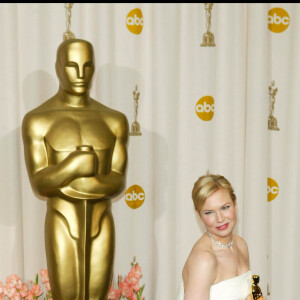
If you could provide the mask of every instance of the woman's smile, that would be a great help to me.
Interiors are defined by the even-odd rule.
[[[229,223],[226,223],[226,224],[216,227],[218,230],[222,231],[227,229],[229,225]]]

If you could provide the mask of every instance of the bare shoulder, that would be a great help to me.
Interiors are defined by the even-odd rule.
[[[217,272],[217,259],[214,253],[208,243],[202,237],[194,246],[192,249],[183,269],[182,275],[184,284],[185,297],[188,299],[208,299],[211,285],[213,284],[216,278]]]
[[[234,235],[234,239],[236,244],[238,248],[244,252],[248,253],[248,246],[246,242],[242,237],[238,235]]]
[[[213,283],[216,274],[217,264],[217,259],[215,255],[210,246],[205,243],[202,238],[201,238],[193,247],[183,269],[183,275],[184,279],[189,278],[192,276],[200,276],[200,279],[204,274],[207,278],[211,277]]]
[[[187,266],[188,268],[192,268],[196,267],[199,270],[207,271],[209,269],[213,269],[217,266],[217,262],[215,254],[213,252],[203,248],[198,248],[200,249],[194,248],[191,252],[187,260]]]
[[[244,260],[247,266],[249,267],[249,255],[248,246],[245,240],[241,237],[237,235],[234,235],[234,240],[236,244],[238,250],[241,255],[241,256]]]

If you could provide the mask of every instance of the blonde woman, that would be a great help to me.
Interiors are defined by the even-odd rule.
[[[227,179],[220,175],[207,174],[199,178],[194,185],[192,196],[195,209],[200,219],[204,224],[206,231],[200,238],[193,247],[189,255],[182,271],[183,285],[177,299],[184,300],[252,300],[250,293],[251,287],[251,272],[249,268],[249,256],[246,242],[240,236],[232,234],[237,221],[237,210],[236,197],[233,188]]]

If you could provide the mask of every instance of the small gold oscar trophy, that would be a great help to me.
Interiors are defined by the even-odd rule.
[[[137,136],[142,135],[141,131],[140,130],[140,125],[137,121],[138,109],[138,104],[140,93],[138,90],[138,86],[136,85],[135,91],[133,91],[134,107],[134,121],[131,126],[131,130],[129,134],[132,136]]]
[[[261,300],[263,299],[263,295],[261,289],[258,284],[260,279],[259,275],[252,275],[252,281],[251,292],[253,300]]]
[[[213,3],[204,3],[206,14],[206,29],[207,29],[206,33],[203,34],[203,43],[200,45],[203,47],[213,47],[215,46],[214,37],[213,33],[210,32],[211,24],[211,12],[213,5]]]
[[[268,129],[270,130],[274,130],[279,131],[279,129],[277,126],[277,120],[273,115],[274,111],[275,99],[276,94],[278,90],[278,88],[274,88],[274,86],[275,84],[273,80],[270,87],[269,85],[269,91],[270,99],[269,110],[268,125]]]

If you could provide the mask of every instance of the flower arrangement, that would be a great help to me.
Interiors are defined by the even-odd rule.
[[[46,288],[47,292],[45,292],[41,289],[41,285],[38,282],[38,273],[36,276],[35,282],[30,281],[30,286],[26,283],[22,282],[21,278],[18,275],[14,274],[11,275],[6,278],[6,285],[4,286],[0,280],[0,300],[29,300],[38,299],[44,296],[44,300],[52,300],[51,289],[47,270],[41,269],[40,272],[41,279]]]
[[[140,267],[138,263],[135,262],[135,256],[134,259],[130,266],[132,266],[130,271],[123,281],[122,276],[118,275],[118,288],[114,290],[113,282],[112,284],[109,291],[107,300],[118,300],[122,299],[133,300],[142,300],[146,299],[142,295],[145,285],[145,283],[141,288],[139,282],[139,281],[142,276],[142,272]]]
[[[0,280],[0,300],[27,300],[40,299],[44,296],[43,300],[52,300],[52,294],[47,270],[41,268],[40,273],[41,281],[45,288],[43,290],[41,285],[38,283],[39,277],[37,273],[36,277],[35,282],[31,280],[29,285],[21,280],[21,279],[18,275],[14,274],[11,275],[6,278],[6,286]],[[142,294],[145,286],[145,283],[141,288],[139,282],[142,276],[141,268],[138,263],[135,262],[135,256],[131,266],[132,266],[130,271],[122,281],[122,276],[118,275],[118,287],[119,288],[115,289],[112,283],[111,287],[110,287],[107,300],[119,300],[123,299],[132,300],[145,300],[145,298]]]

